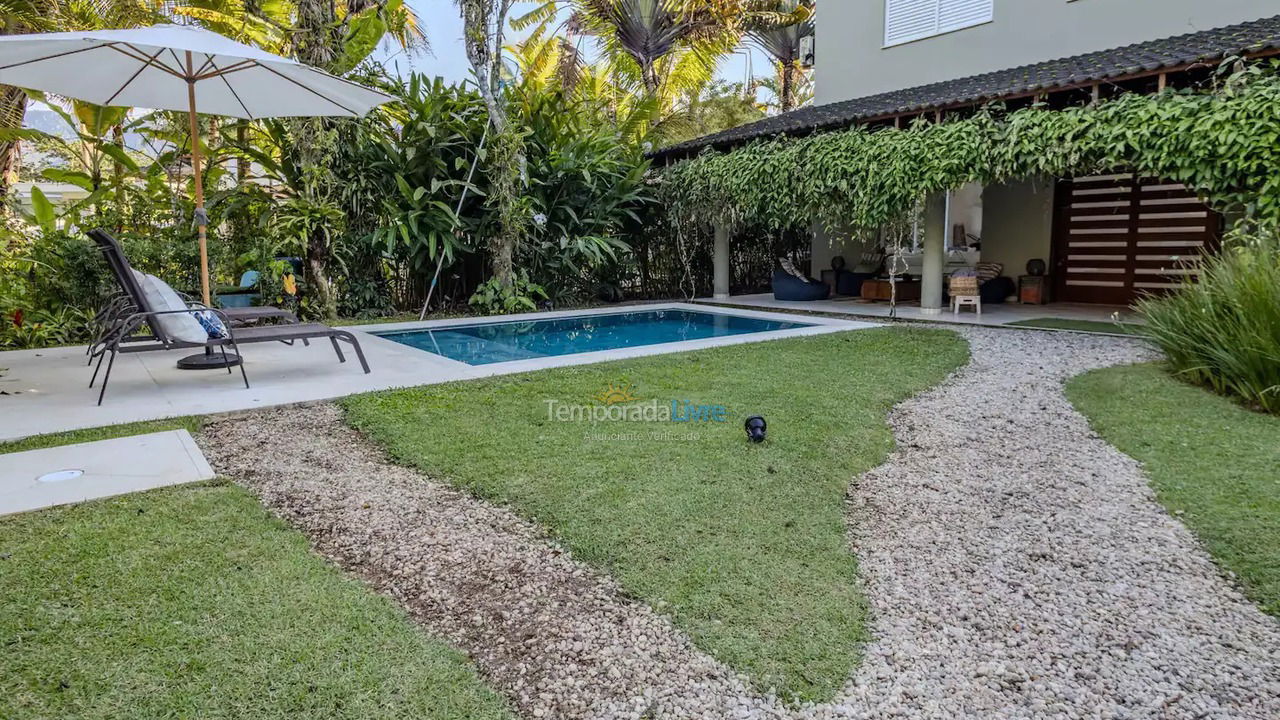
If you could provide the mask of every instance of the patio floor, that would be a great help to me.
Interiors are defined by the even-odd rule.
[[[0,352],[0,441],[47,433],[182,416],[214,414],[336,398],[379,390],[422,385],[749,342],[873,327],[870,323],[814,317],[804,320],[810,327],[472,366],[397,343],[369,333],[414,329],[433,329],[478,322],[475,318],[389,324],[349,328],[359,339],[373,372],[365,375],[351,352],[347,352],[347,362],[340,365],[329,343],[313,341],[309,347],[268,342],[242,347],[251,388],[245,389],[238,370],[230,374],[220,370],[193,371],[177,369],[175,362],[192,351],[150,352],[118,356],[102,406],[97,406],[98,389],[88,387],[93,368],[87,367],[83,346]],[[605,308],[486,318],[485,322],[550,319],[556,317],[623,312],[629,308]],[[794,315],[725,309],[718,313],[795,322]],[[676,302],[643,306],[654,309],[715,310]]]
[[[1131,308],[1119,306],[1056,303],[1045,305],[1024,305],[1013,303],[994,305],[984,305],[981,316],[966,307],[957,315],[945,308],[940,314],[925,314],[916,302],[898,305],[898,317],[905,320],[997,326],[1020,321],[1045,318],[1110,322],[1114,313],[1120,313],[1123,320],[1133,321]],[[771,293],[732,296],[728,299],[698,298],[695,302],[709,304],[766,309],[844,314],[861,318],[878,319],[889,319],[890,309],[888,302],[865,302],[853,297],[836,297],[822,301],[776,301]]]

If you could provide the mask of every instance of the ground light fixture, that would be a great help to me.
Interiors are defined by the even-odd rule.
[[[767,423],[764,417],[757,415],[746,418],[745,425],[745,431],[750,441],[754,443],[762,443],[766,438]]]
[[[35,479],[42,483],[51,483],[62,482],[76,479],[84,475],[84,471],[80,469],[64,469],[42,474]]]

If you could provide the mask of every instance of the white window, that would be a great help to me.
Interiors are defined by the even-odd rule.
[[[953,31],[971,27],[993,21],[994,0],[885,0],[885,47],[897,45]]]

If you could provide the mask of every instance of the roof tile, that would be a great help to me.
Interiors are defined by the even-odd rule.
[[[1065,58],[869,96],[841,102],[808,107],[660,149],[652,155],[657,158],[691,155],[708,146],[723,148],[766,136],[843,128],[866,119],[960,104],[984,102],[1031,92],[1100,81],[1241,54],[1280,50],[1280,15],[1249,22]]]

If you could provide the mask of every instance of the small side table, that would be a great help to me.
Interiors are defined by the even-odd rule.
[[[1019,300],[1021,304],[1027,304],[1042,305],[1048,303],[1048,291],[1050,278],[1046,275],[1038,276],[1024,275],[1019,277]]]

